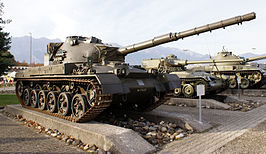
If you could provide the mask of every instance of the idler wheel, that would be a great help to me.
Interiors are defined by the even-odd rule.
[[[94,106],[96,101],[97,94],[97,90],[94,84],[89,84],[87,88],[87,98],[89,99],[87,99],[90,106]]]
[[[58,112],[63,115],[65,116],[70,114],[71,110],[70,111],[71,107],[70,109],[71,101],[71,97],[69,93],[66,93],[64,92],[60,94],[58,98],[58,105],[57,103],[58,107]]]
[[[230,79],[229,79],[228,83],[229,81],[229,88],[233,89],[236,88],[237,84],[236,79],[232,78]]]
[[[21,97],[23,93],[23,83],[20,81],[19,81],[16,83],[18,95]]]
[[[30,99],[31,97],[30,103],[32,107],[37,108],[38,106],[38,91],[36,90],[32,90],[30,94]]]
[[[174,96],[180,96],[181,92],[181,88],[175,88],[174,91]]]
[[[250,83],[248,79],[246,78],[242,78],[241,81],[240,87],[243,89],[245,89],[249,87]]]
[[[56,112],[57,106],[57,97],[56,93],[55,93],[51,91],[47,94],[47,107],[48,111],[52,113]]]
[[[189,84],[185,84],[182,89],[182,92],[185,97],[192,97],[194,94],[194,90],[193,86]]]
[[[42,110],[45,110],[46,108],[46,92],[43,90],[41,90],[38,95],[39,108]]]
[[[80,94],[77,94],[73,97],[71,106],[72,110],[72,114],[73,114],[75,118],[81,118],[85,113],[87,109],[87,103],[86,98],[85,96]]]
[[[30,106],[30,92],[29,88],[26,88],[23,92],[23,102],[25,105]]]

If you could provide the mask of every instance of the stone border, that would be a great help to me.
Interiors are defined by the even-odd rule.
[[[204,106],[208,108],[219,109],[229,109],[230,107],[230,106],[221,102],[217,101],[213,99],[202,99],[202,106]],[[168,101],[168,105],[174,104],[172,105],[183,103],[183,104],[187,104],[187,106],[192,107],[197,107],[198,105],[198,101],[199,101],[198,99],[182,98],[171,98],[169,102]]]
[[[240,89],[240,94],[243,95],[247,96],[260,97],[266,97],[266,89]],[[225,94],[238,95],[239,93],[238,89],[228,89],[226,90],[221,93],[218,94]]]
[[[129,129],[119,127],[100,123],[93,121],[86,123],[74,123],[55,117],[34,111],[29,110],[21,107],[21,105],[8,105],[5,107],[5,111],[13,114],[20,115],[29,120],[35,121],[45,127],[50,127],[48,128],[56,129],[62,133],[69,134],[75,138],[82,140],[85,143],[94,144],[106,151],[109,151],[113,153],[125,153],[130,154],[141,153],[139,154],[146,153],[150,153],[156,150],[155,148],[141,137],[135,132]]]

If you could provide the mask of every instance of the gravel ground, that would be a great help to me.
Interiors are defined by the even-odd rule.
[[[241,136],[228,143],[214,152],[214,153],[219,154],[238,153],[247,153],[266,154],[266,121],[264,121],[252,129],[248,131]]]
[[[61,142],[58,140],[47,135],[35,133],[37,131],[31,128],[27,128],[22,122],[18,122],[9,118],[8,118],[0,113],[0,153],[54,153],[83,153],[85,152],[75,147],[66,145],[65,143]]]
[[[157,151],[161,150],[164,145],[171,142],[182,139],[193,133],[193,129],[189,126],[188,130],[183,129],[176,125],[176,124],[166,121],[155,122],[146,120],[144,117],[129,117],[125,114],[121,114],[121,113],[117,114],[106,112],[96,118],[96,121],[109,124],[131,129],[138,133],[141,136],[147,141],[155,147]]]

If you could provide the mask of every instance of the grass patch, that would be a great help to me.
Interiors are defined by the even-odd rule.
[[[19,102],[16,96],[17,95],[0,95],[0,106],[3,106],[11,104],[19,104]]]

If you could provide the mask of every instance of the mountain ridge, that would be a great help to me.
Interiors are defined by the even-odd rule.
[[[157,46],[155,47],[146,49],[140,52],[133,53],[126,56],[126,62],[132,65],[139,65],[141,64],[141,60],[144,59],[159,58],[168,56],[169,54],[173,54],[177,56],[179,59],[196,60],[206,60],[210,59],[208,54],[201,54],[197,52],[189,50],[184,50],[177,48],[169,47]],[[30,36],[23,36],[21,37],[12,37],[12,40],[10,52],[14,55],[16,60],[22,62],[24,61],[29,62],[30,52]],[[50,39],[43,37],[39,38],[32,38],[32,40],[33,62],[38,63],[43,63],[44,55],[46,53],[47,49],[47,44],[51,42],[63,42],[59,39]],[[240,56],[246,57],[246,58],[258,56],[266,55],[266,54],[256,54],[249,52],[248,53],[240,54]],[[115,43],[108,43],[114,46],[122,47],[119,44]],[[261,63],[266,62],[266,60],[257,61]]]

